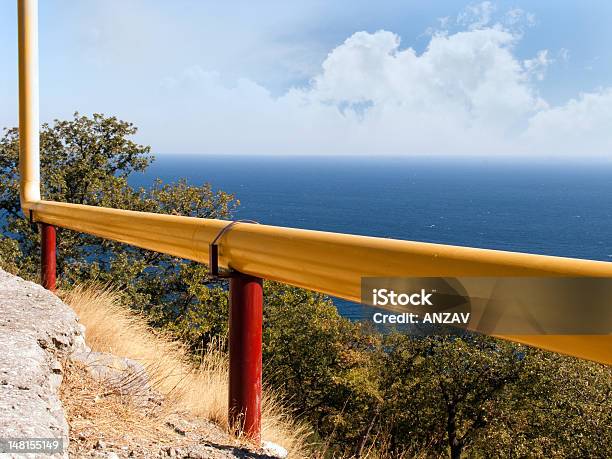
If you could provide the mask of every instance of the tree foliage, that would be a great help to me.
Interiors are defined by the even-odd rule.
[[[44,199],[73,203],[205,218],[228,218],[238,203],[231,194],[213,190],[210,184],[191,185],[185,180],[167,184],[158,179],[148,188],[133,188],[127,180],[134,172],[144,172],[154,158],[150,153],[150,147],[137,144],[131,138],[138,130],[130,123],[98,114],[88,117],[75,113],[73,119],[42,126],[40,139],[42,195]],[[57,270],[61,285],[69,286],[75,283],[94,280],[103,284],[109,284],[121,291],[134,307],[152,312],[160,324],[188,315],[204,283],[212,287],[211,301],[220,294],[218,285],[211,283],[205,267],[196,263],[106,240],[89,235],[58,228]],[[0,184],[0,220],[4,237],[1,241],[2,257],[12,260],[12,264],[24,275],[35,278],[38,270],[39,238],[36,229],[21,214],[18,191],[18,163],[19,135],[17,128],[7,129],[0,143],[0,168],[3,178]]]
[[[411,337],[395,332],[381,333],[362,323],[351,322],[339,315],[331,300],[323,295],[273,282],[264,282],[264,382],[286,396],[296,415],[308,420],[316,430],[319,444],[327,457],[361,457],[372,451],[391,457],[612,457],[611,414],[612,373],[608,367],[478,335]],[[44,198],[57,201],[205,218],[229,218],[239,202],[231,194],[214,190],[209,184],[193,185],[184,179],[174,183],[153,182],[149,188],[135,188],[127,181],[132,174],[144,172],[153,160],[149,147],[133,142],[136,129],[131,123],[98,114],[89,117],[76,114],[72,119],[41,126],[41,169]],[[126,303],[147,314],[152,325],[168,330],[196,351],[209,341],[226,336],[228,312],[227,285],[210,278],[206,267],[193,262],[58,228],[58,273],[63,287],[92,280],[111,285],[123,293]],[[21,214],[18,192],[18,129],[7,129],[0,141],[0,229],[0,266],[26,277],[37,278],[39,235]]]

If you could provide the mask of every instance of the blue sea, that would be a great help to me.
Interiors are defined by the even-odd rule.
[[[496,159],[353,157],[303,157],[201,156],[159,155],[146,173],[135,175],[132,185],[147,186],[156,178],[171,182],[184,177],[192,184],[211,183],[214,187],[234,194],[241,204],[235,218],[252,219],[265,224],[467,246],[612,261],[612,163],[589,163]],[[372,310],[341,300],[335,300],[340,312],[351,319],[371,318]]]

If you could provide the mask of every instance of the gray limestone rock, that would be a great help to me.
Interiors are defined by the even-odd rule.
[[[58,390],[62,379],[62,369],[60,361],[75,352],[87,352],[82,328],[74,312],[56,296],[34,283],[29,282],[0,270],[0,438],[6,439],[31,438],[62,438],[65,451],[68,446],[68,426],[58,394]],[[52,456],[34,454],[22,455],[11,453],[0,455],[0,457],[67,457],[67,453]]]

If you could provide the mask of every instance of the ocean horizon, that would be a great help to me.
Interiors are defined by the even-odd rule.
[[[131,185],[148,187],[156,177],[170,183],[184,177],[191,184],[211,183],[212,187],[234,194],[241,203],[235,215],[235,219],[252,219],[264,224],[391,238],[607,261],[612,261],[612,164],[571,162],[498,160],[478,158],[307,157],[192,155],[159,155],[147,171],[130,178]],[[372,318],[373,309],[334,298],[341,314],[353,320]]]

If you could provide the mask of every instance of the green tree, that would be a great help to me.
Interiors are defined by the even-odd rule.
[[[393,334],[388,336],[385,370],[386,404],[384,409],[386,418],[394,420],[387,427],[394,445],[413,453],[425,450],[438,454],[448,451],[451,458],[459,458],[466,447],[488,427],[489,420],[498,414],[500,396],[517,379],[524,369],[524,358],[515,345],[491,338],[470,334],[459,336],[434,336],[422,338],[413,338],[403,335]],[[397,438],[410,439],[398,445]]]
[[[287,396],[299,415],[308,419],[322,438],[328,443],[337,443],[338,451],[353,452],[355,445],[361,444],[371,420],[371,408],[377,406],[381,401],[379,373],[374,356],[380,347],[380,336],[359,323],[353,323],[340,316],[332,301],[323,295],[269,281],[265,286],[264,330],[264,365],[267,383]]]
[[[524,364],[519,376],[498,399],[499,415],[490,417],[488,428],[473,439],[470,449],[476,451],[485,448],[506,457],[612,457],[612,372],[610,367],[579,359],[523,346]]]
[[[131,139],[138,130],[130,123],[99,114],[88,117],[75,113],[73,119],[42,125],[40,137],[42,197],[48,200],[203,218],[228,218],[238,204],[233,195],[212,189],[211,184],[191,185],[185,180],[167,184],[157,180],[148,188],[134,189],[127,180],[135,172],[144,172],[154,159],[148,146],[139,145]],[[152,322],[162,325],[194,318],[191,309],[198,306],[200,301],[217,306],[224,295],[222,286],[209,278],[206,267],[200,264],[106,240],[58,227],[57,249],[58,276],[63,287],[90,280],[112,285],[124,294],[130,304],[151,314]],[[0,241],[0,260],[11,260],[12,269],[27,277],[36,278],[39,262],[39,236],[35,227],[23,217],[19,202],[19,180],[18,167],[19,133],[17,128],[6,129],[0,143],[0,168],[3,178],[0,184],[0,221],[3,237]],[[222,328],[214,317],[207,324],[200,315],[200,324],[207,326],[210,334],[217,334]]]
[[[394,333],[386,335],[382,383],[385,390],[381,417],[385,422],[379,427],[385,448],[394,456],[405,455],[409,457],[420,455],[448,457],[611,457],[612,404],[610,396],[612,388],[612,373],[609,367],[480,335],[413,337]]]

